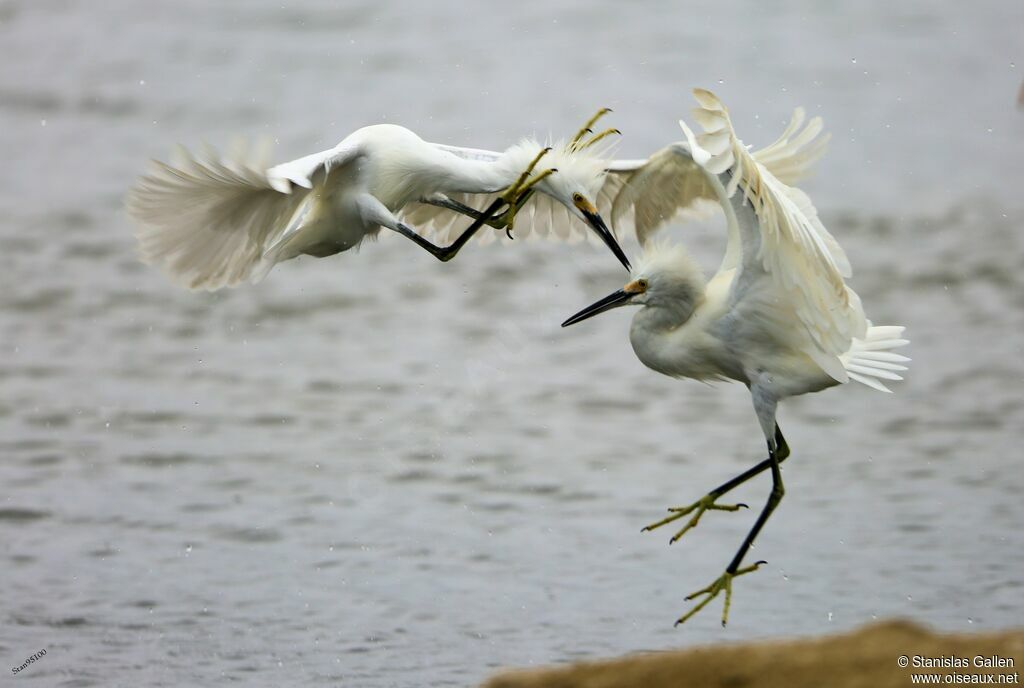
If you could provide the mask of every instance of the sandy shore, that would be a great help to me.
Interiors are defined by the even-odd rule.
[[[785,641],[711,646],[544,669],[510,672],[493,677],[484,688],[606,688],[632,686],[647,688],[742,688],[748,686],[763,688],[879,688],[913,686],[912,674],[936,674],[938,685],[1021,685],[1020,673],[1024,659],[1024,630],[968,635],[944,635],[905,621],[886,621],[845,634],[819,638]],[[967,663],[963,666],[942,668],[935,663]],[[906,657],[909,668],[900,667],[900,657]],[[974,666],[978,663],[1004,664],[1000,666]],[[928,658],[933,658],[931,667],[925,667]],[[985,676],[994,675],[991,684]]]

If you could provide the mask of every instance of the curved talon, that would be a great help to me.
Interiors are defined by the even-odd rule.
[[[670,539],[669,544],[671,545],[680,540],[683,535],[697,525],[699,521],[699,516],[695,516],[686,526],[679,531]]]
[[[578,144],[583,137],[588,133],[592,133],[592,127],[598,120],[606,114],[612,112],[611,108],[603,107],[597,111],[597,113],[588,120],[574,136],[570,141],[568,148],[573,151],[579,150]]]
[[[617,135],[622,136],[621,131],[615,128],[609,128],[594,136],[585,142],[578,142],[574,148],[574,150],[583,150],[592,146],[603,139],[611,135]]]
[[[509,240],[514,240],[514,238],[511,233],[511,227],[506,226],[508,227],[505,227],[505,231],[506,235]]]

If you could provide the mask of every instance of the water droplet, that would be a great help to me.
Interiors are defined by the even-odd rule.
[[[833,619],[833,612],[829,611],[831,612],[828,612],[828,620],[830,623]]]
[[[912,595],[907,595],[907,598],[908,602],[912,602],[913,600]]]
[[[718,82],[719,85],[724,84],[724,80],[723,79],[719,79]]]
[[[191,552],[193,548],[194,547],[190,544],[186,546],[185,550],[186,554],[192,553]]]
[[[850,59],[852,64],[856,64],[857,63],[857,59],[858,58],[854,57]]]
[[[46,127],[47,125],[47,121],[46,119],[42,119],[40,120],[40,124],[42,127]]]
[[[141,86],[145,86],[146,84],[145,80],[139,80],[139,85]]]
[[[967,620],[968,624],[973,624],[973,619],[970,617],[969,616]]]

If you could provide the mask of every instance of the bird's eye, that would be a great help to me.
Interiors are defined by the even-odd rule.
[[[578,203],[584,200],[582,194],[581,194],[577,192],[573,194],[572,199],[574,203]]]
[[[641,279],[639,280],[638,281],[638,286],[645,292],[648,287],[648,281],[645,279]]]

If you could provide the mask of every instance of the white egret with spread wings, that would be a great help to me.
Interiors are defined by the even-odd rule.
[[[747,385],[769,451],[766,459],[687,506],[670,509],[670,516],[644,528],[649,531],[690,515],[672,542],[694,527],[707,510],[734,511],[744,505],[719,505],[719,498],[764,470],[771,470],[772,489],[762,511],[723,574],[708,586],[686,598],[704,597],[676,622],[684,622],[724,591],[723,626],[727,621],[734,577],[756,570],[763,562],[743,566],[744,557],[784,494],[779,464],[791,454],[776,421],[777,402],[788,397],[814,392],[853,380],[885,392],[884,380],[899,380],[908,358],[890,351],[908,343],[900,326],[874,326],[866,317],[858,295],[844,283],[852,273],[845,253],[823,225],[807,195],[785,183],[771,171],[772,149],[760,160],[737,139],[726,108],[712,93],[698,89],[695,116],[706,132],[696,137],[682,121],[686,142],[652,158],[624,183],[617,196],[635,205],[638,236],[656,227],[668,212],[640,212],[639,198],[654,204],[665,197],[659,189],[676,187],[697,170],[703,179],[698,185],[712,191],[726,214],[728,236],[725,255],[717,272],[708,282],[683,247],[650,240],[628,284],[563,322],[566,327],[618,306],[641,305],[631,322],[630,339],[635,354],[646,366],[664,375],[708,381],[735,380]]]
[[[158,163],[128,194],[126,207],[139,226],[138,237],[143,261],[160,266],[176,281],[191,288],[215,289],[264,276],[275,264],[304,254],[322,257],[345,251],[385,228],[406,236],[440,260],[449,261],[483,224],[512,228],[518,208],[536,192],[565,208],[568,215],[588,224],[628,270],[629,262],[589,197],[604,176],[603,161],[593,146],[617,130],[594,133],[589,128],[608,110],[601,110],[567,144],[549,148],[530,138],[497,155],[483,155],[477,150],[427,143],[409,129],[394,125],[376,125],[359,129],[333,148],[269,168],[243,150],[223,159],[211,150],[195,157],[186,151],[176,165]],[[405,206],[418,201],[439,211],[447,220],[469,214],[475,221],[443,248],[428,241],[400,215]],[[450,200],[448,194],[496,194],[488,207],[479,212]],[[550,166],[534,174],[534,169],[544,157]]]

